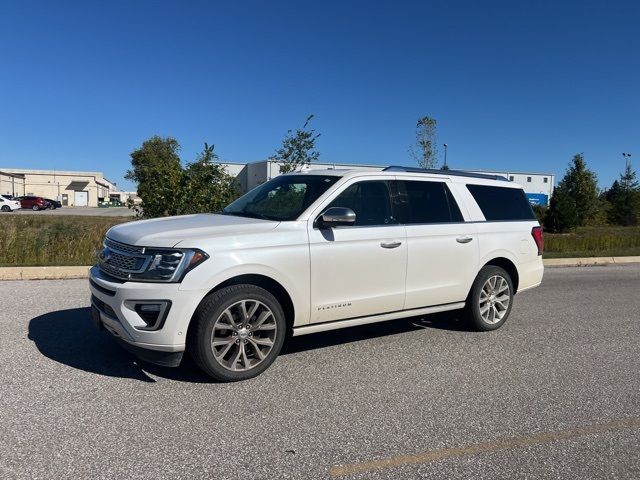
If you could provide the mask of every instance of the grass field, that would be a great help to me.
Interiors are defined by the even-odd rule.
[[[105,234],[112,225],[132,220],[125,217],[44,216],[34,215],[18,215],[0,214],[0,266],[51,266],[93,265]]]
[[[545,258],[595,257],[600,256],[640,256],[640,227],[626,227],[604,226],[602,227],[582,227],[571,233],[563,234],[553,234],[545,233]]]
[[[54,265],[65,266],[94,264],[105,234],[111,226],[133,220],[125,217],[40,216],[36,215],[0,215],[0,266],[45,266]],[[583,227],[573,233],[563,234],[553,234],[545,233],[545,258],[640,255],[640,227]]]

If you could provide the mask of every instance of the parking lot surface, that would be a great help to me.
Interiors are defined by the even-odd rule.
[[[467,332],[455,312],[294,338],[271,368],[256,379],[234,384],[213,384],[190,363],[173,370],[141,364],[90,325],[86,280],[0,282],[0,478],[191,478],[231,479],[330,478],[391,479],[602,478],[640,478],[640,265],[621,266],[547,269],[542,287],[518,295],[509,321],[499,331],[484,333]]]
[[[135,215],[135,212],[127,207],[109,207],[105,208],[89,207],[61,207],[63,208],[35,211],[28,209],[22,209],[16,210],[10,213],[4,213],[7,215],[13,214],[22,215],[55,215],[92,216],[115,217],[131,217]]]

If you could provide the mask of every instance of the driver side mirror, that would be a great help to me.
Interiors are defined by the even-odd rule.
[[[352,209],[343,207],[331,207],[319,216],[316,223],[319,228],[330,228],[338,226],[353,226],[356,220],[356,214]]]

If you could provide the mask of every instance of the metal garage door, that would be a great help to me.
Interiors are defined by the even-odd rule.
[[[74,205],[77,206],[87,206],[88,204],[88,192],[84,191],[75,191],[74,194]]]

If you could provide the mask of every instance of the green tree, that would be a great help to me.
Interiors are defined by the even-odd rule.
[[[176,214],[180,195],[182,169],[178,153],[180,146],[175,138],[154,136],[144,142],[140,148],[131,153],[131,169],[127,171],[125,178],[136,183],[138,194],[142,201],[141,208],[137,213],[145,217],[158,217]]]
[[[544,224],[549,231],[562,232],[579,226],[583,226],[597,219],[599,211],[599,204],[596,175],[586,167],[586,163],[582,154],[577,154],[573,158],[565,175],[554,191]]]
[[[636,173],[632,168],[630,163],[626,163],[625,171],[620,176],[620,180],[615,180],[609,190],[605,193],[604,197],[610,204],[608,211],[608,219],[612,223],[624,226],[637,225],[640,218],[640,186],[636,178]]]
[[[208,212],[219,212],[232,201],[238,197],[237,181],[233,176],[228,174],[223,166],[216,162],[218,157],[214,150],[214,145],[204,144],[203,151],[198,156],[195,162],[189,163],[182,173],[181,190],[181,199],[179,209],[179,214],[188,214]]]
[[[545,219],[548,208],[546,205],[542,205],[536,204],[537,205],[532,205],[532,209],[536,217],[536,218],[541,225],[545,225]]]
[[[317,161],[319,157],[319,153],[316,149],[316,141],[320,135],[314,129],[307,128],[315,115],[309,115],[306,120],[302,128],[296,129],[295,134],[292,130],[288,130],[286,135],[283,140],[282,145],[270,159],[280,163],[280,173],[287,173],[293,171],[300,166]]]
[[[427,116],[418,119],[416,126],[416,144],[409,147],[409,153],[421,168],[432,169],[436,167],[438,154],[437,149],[437,138],[436,129],[437,123],[436,119]]]

